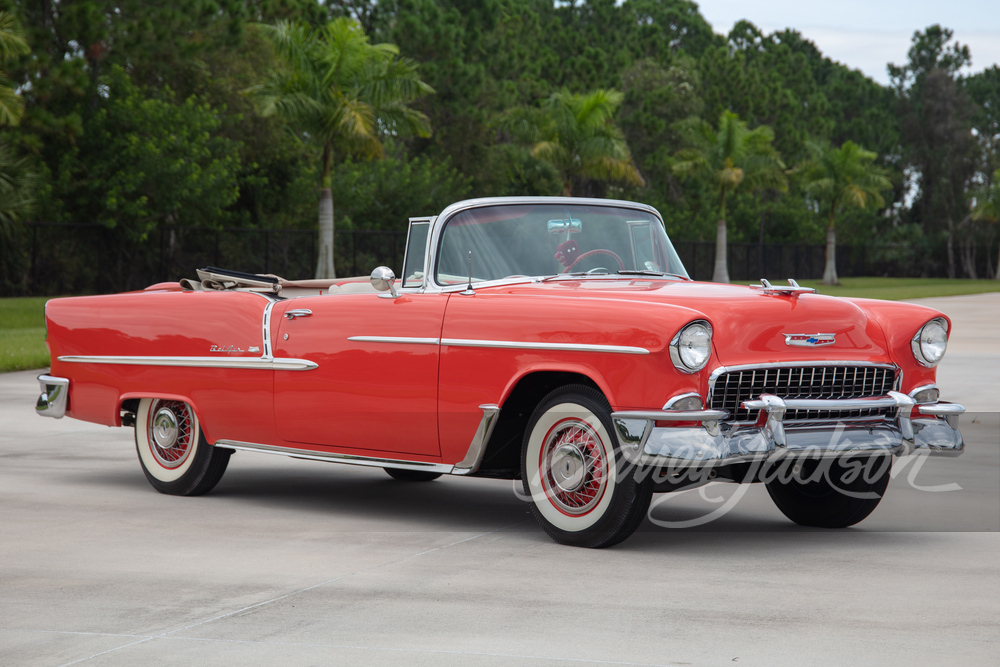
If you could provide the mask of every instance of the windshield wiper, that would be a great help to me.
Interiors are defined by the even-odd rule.
[[[604,273],[591,273],[587,271],[562,273],[551,275],[541,278],[540,282],[545,282],[551,280],[561,279],[574,277],[593,276],[608,276],[614,274]]]
[[[666,272],[650,270],[619,270],[616,274],[623,275],[636,275],[659,276],[667,276],[681,278],[678,274],[674,274]]]

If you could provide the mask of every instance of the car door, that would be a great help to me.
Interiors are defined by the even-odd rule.
[[[331,447],[340,450],[370,450],[430,456],[440,456],[437,421],[437,396],[439,344],[447,294],[402,293],[396,298],[374,292],[358,294],[337,294],[291,299],[274,306],[271,326],[274,356],[304,359],[317,363],[317,368],[302,373],[275,372],[274,405],[279,435],[286,441]]]

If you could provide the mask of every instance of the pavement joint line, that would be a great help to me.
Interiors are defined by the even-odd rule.
[[[134,638],[154,638],[150,635],[122,633],[92,632],[84,631],[51,630],[43,629],[7,628],[0,628],[0,632],[17,632],[36,633],[61,634],[91,636],[121,637]]]
[[[299,589],[274,598],[250,605],[243,608],[207,619],[173,630],[156,635],[128,635],[142,638],[137,641],[116,647],[82,658],[67,663],[63,663],[60,667],[66,667],[84,662],[114,652],[156,639],[167,638],[171,635],[213,622],[227,618],[289,598],[353,576],[400,563],[502,531],[525,522],[520,521],[512,524],[478,534],[414,554],[335,577],[311,586]]]
[[[116,637],[142,637],[144,641],[160,639],[179,641],[297,647],[334,648],[351,650],[433,654],[438,655],[452,655],[522,659],[537,661],[568,662],[587,664],[618,665],[629,667],[667,667],[684,663],[653,663],[620,661],[580,658],[543,656],[526,654],[418,648],[392,647],[310,642],[288,642],[264,640],[229,639],[224,638],[148,635],[52,630],[33,630],[9,628],[0,628],[0,632],[21,632],[78,635]],[[136,642],[126,646],[130,646],[143,642]]]

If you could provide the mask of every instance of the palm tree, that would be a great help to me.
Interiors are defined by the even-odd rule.
[[[992,183],[976,194],[976,201],[971,213],[972,219],[996,222],[1000,222],[1000,168],[993,173]],[[1000,280],[1000,251],[998,251],[998,260],[994,280]]]
[[[579,193],[588,181],[613,182],[642,186],[644,182],[634,163],[622,131],[614,124],[613,117],[623,101],[623,93],[612,90],[599,90],[586,94],[573,94],[563,90],[553,94],[542,103],[541,107],[514,107],[502,113],[496,124],[501,130],[509,133],[516,142],[528,146],[535,157],[552,165],[560,173],[565,194],[570,197],[574,192]]]
[[[34,202],[33,192],[38,177],[31,170],[28,159],[17,155],[13,147],[4,138],[0,136],[0,259],[2,259],[2,247],[8,240],[21,221],[33,210]]]
[[[6,77],[2,67],[6,61],[18,55],[27,54],[30,49],[22,34],[15,28],[13,15],[7,12],[0,12],[0,125],[17,125],[23,111],[23,102],[16,92],[15,88],[6,81]]]
[[[865,209],[872,205],[879,207],[886,205],[880,192],[893,188],[884,170],[872,163],[878,155],[850,141],[845,142],[840,148],[833,148],[828,144],[811,141],[806,143],[811,157],[797,171],[801,174],[806,192],[828,207],[828,221],[825,266],[822,285],[839,285],[835,259],[836,243],[835,220],[837,214],[847,208]]]
[[[766,124],[750,130],[735,113],[725,111],[721,115],[717,129],[701,119],[693,118],[685,122],[681,128],[688,147],[677,152],[673,170],[676,175],[683,177],[694,177],[719,193],[719,208],[713,281],[728,283],[726,207],[727,196],[744,185],[754,190],[764,188],[785,191],[788,185],[784,172],[785,166],[773,144],[774,133]]]
[[[410,134],[426,137],[430,135],[430,122],[424,114],[408,106],[409,102],[435,91],[418,77],[416,64],[398,55],[398,48],[391,44],[372,45],[357,22],[348,18],[339,18],[315,30],[300,24],[282,21],[272,26],[258,24],[258,28],[274,47],[281,61],[263,84],[251,88],[262,115],[277,115],[322,148],[321,189],[319,212],[319,248],[316,278],[332,278],[336,276],[333,258],[334,216],[331,180],[335,152],[366,157],[381,157],[383,153],[382,136]]]

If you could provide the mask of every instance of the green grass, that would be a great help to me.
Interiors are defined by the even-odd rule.
[[[935,278],[898,278],[861,277],[857,278],[841,278],[841,286],[824,286],[818,281],[799,281],[802,286],[816,287],[819,293],[835,296],[896,300],[960,295],[1000,291],[1000,281]]]
[[[49,366],[50,360],[48,351],[45,345],[44,303],[49,299],[41,296],[33,298],[16,298],[0,299],[0,372],[42,368]]]

